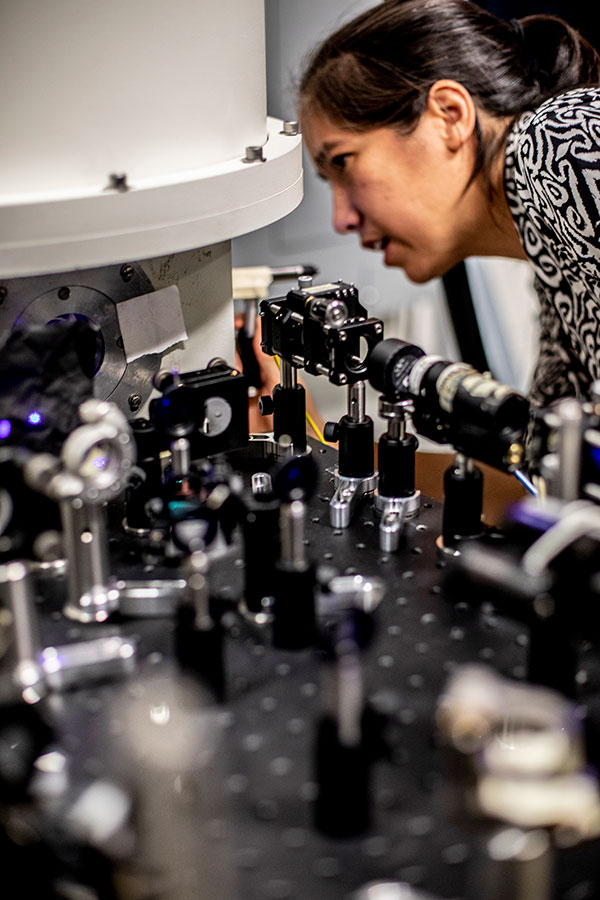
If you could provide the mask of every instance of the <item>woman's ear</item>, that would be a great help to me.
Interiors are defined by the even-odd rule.
[[[441,129],[442,137],[450,151],[457,151],[470,139],[475,130],[476,124],[476,111],[473,99],[469,91],[461,83],[448,79],[444,79],[435,82],[430,89],[427,102],[427,112],[436,118]]]

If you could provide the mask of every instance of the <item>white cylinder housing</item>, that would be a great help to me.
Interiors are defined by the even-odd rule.
[[[100,328],[104,357],[94,383],[95,394],[136,412],[151,390],[151,377],[166,351],[165,364],[184,370],[202,368],[214,356],[234,360],[234,327],[231,276],[231,239],[269,224],[289,213],[302,199],[301,139],[295,129],[266,115],[265,0],[0,0],[0,107],[2,118],[0,153],[0,339],[20,323],[43,324],[59,315],[82,315]],[[145,303],[149,292],[177,285],[179,298],[171,308],[144,316],[146,349],[131,355],[118,317],[124,301]],[[154,331],[169,335],[157,344]],[[171,333],[172,320],[184,324]]]
[[[2,139],[0,143],[0,277],[4,279],[102,266],[118,262],[149,259],[211,245],[263,227],[289,213],[302,198],[301,138],[266,113],[264,0],[101,0],[9,0],[0,3],[0,108],[2,112]],[[264,147],[255,162],[246,148]]]
[[[130,186],[187,173],[208,165],[243,156],[246,146],[266,143],[266,92],[263,0],[107,0],[51,0],[9,0],[0,4],[0,104],[3,136],[0,145],[0,202],[37,193],[54,200],[57,193],[85,193],[105,190],[111,174],[125,174]]]

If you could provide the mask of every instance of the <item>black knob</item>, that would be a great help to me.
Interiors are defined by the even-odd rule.
[[[338,442],[339,438],[340,431],[340,427],[338,422],[327,422],[324,426],[323,435],[326,441],[330,443],[334,443]]]
[[[258,403],[258,409],[260,414],[264,416],[272,415],[274,411],[274,407],[273,398],[269,395],[264,395],[259,398]]]

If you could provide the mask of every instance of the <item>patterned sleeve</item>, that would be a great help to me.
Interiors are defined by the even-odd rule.
[[[600,101],[584,105],[564,99],[563,103],[548,104],[532,117],[521,139],[521,172],[524,208],[536,224],[536,229],[554,238],[560,257],[582,263],[584,272],[598,281],[600,259]]]
[[[561,397],[570,396],[581,397],[581,376],[579,366],[574,364],[573,356],[563,347],[564,339],[560,322],[541,282],[536,278],[535,286],[540,302],[539,325],[539,343],[537,360],[529,393],[529,398],[533,406],[544,407]]]
[[[539,361],[532,390],[532,400],[536,403],[546,403],[561,396],[585,394],[591,382],[600,378],[600,90],[578,90],[551,100],[527,118],[514,146],[513,194],[509,199],[524,246],[536,273],[536,285],[541,303]]]

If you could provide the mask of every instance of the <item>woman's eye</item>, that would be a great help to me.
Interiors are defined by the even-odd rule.
[[[331,167],[338,171],[344,171],[346,167],[347,161],[350,158],[351,154],[347,153],[337,155],[331,159]]]

